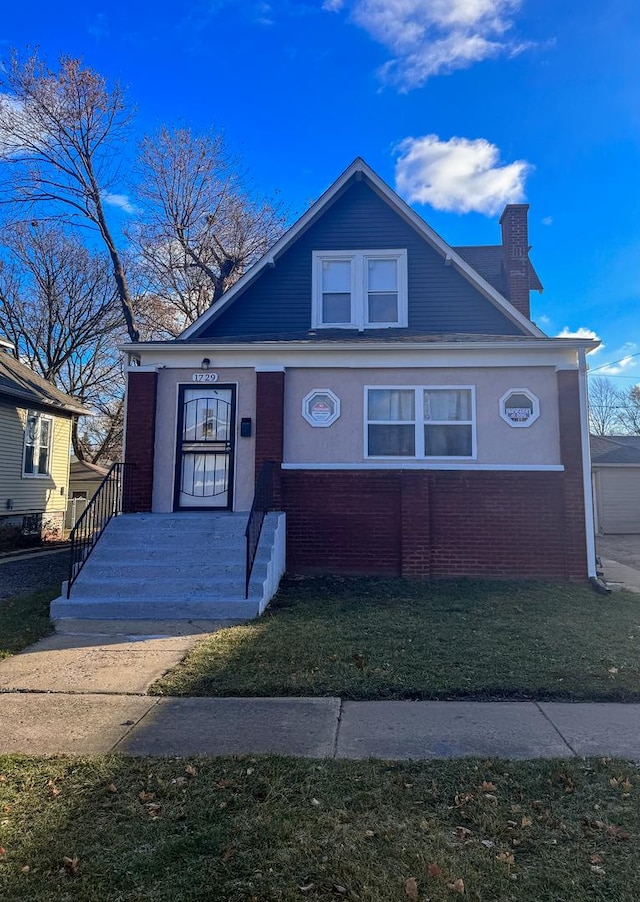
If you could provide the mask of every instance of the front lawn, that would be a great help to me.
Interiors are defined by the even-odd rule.
[[[0,660],[17,653],[45,636],[52,631],[53,627],[49,618],[49,603],[60,594],[60,585],[40,591],[0,600]]]
[[[258,620],[222,630],[201,642],[179,666],[151,688],[157,694],[192,696],[338,696],[351,699],[519,699],[640,700],[640,597],[626,592],[602,596],[585,586],[471,581],[420,583],[398,580],[324,578],[286,581],[266,614]]]
[[[102,758],[91,759],[0,757],[0,897],[6,902],[117,902],[292,902],[346,899],[367,902],[406,902],[411,899],[451,902],[457,898],[498,902],[596,902],[637,902],[640,896],[637,850],[640,839],[639,768],[612,760],[556,762],[450,761],[411,763],[316,761],[271,757],[199,760]]]

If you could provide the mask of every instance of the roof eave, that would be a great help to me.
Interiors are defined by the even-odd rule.
[[[197,352],[204,351],[232,351],[271,348],[284,348],[292,350],[309,350],[324,351],[328,349],[358,351],[356,350],[413,349],[453,348],[462,349],[537,348],[541,350],[548,350],[552,348],[584,349],[588,352],[594,351],[600,345],[599,341],[588,339],[523,336],[521,340],[443,341],[373,341],[331,341],[269,340],[263,341],[215,343],[206,340],[189,342],[128,343],[117,346],[121,352],[129,354],[162,350],[171,353],[183,353],[187,349]]]

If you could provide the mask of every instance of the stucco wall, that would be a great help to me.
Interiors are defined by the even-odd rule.
[[[178,389],[181,384],[191,387],[201,387],[192,382],[193,369],[175,369],[165,368],[158,372],[155,451],[155,465],[153,491],[153,512],[169,512],[173,510],[175,474],[178,402]],[[235,384],[237,395],[234,494],[233,510],[238,511],[249,510],[253,499],[254,483],[256,376],[254,368],[228,368],[215,370],[219,375],[219,382],[214,385]],[[253,422],[252,437],[240,438],[240,422],[243,417],[251,417]]]
[[[447,385],[476,386],[477,464],[534,465],[559,465],[560,459],[556,372],[553,367],[474,369],[455,368],[427,369],[287,369],[285,384],[285,430],[284,463],[364,463],[364,386],[369,385],[392,386]],[[516,429],[504,422],[499,413],[499,400],[508,390],[527,388],[540,399],[540,418],[529,427]],[[329,427],[313,427],[302,418],[301,411],[302,400],[312,389],[330,389],[341,399],[341,417]]]

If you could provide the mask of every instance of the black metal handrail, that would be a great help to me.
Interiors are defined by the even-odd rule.
[[[245,598],[249,597],[249,585],[264,520],[267,513],[273,506],[273,476],[274,462],[265,460],[262,465],[256,484],[253,502],[245,531],[246,543],[246,563]]]
[[[126,510],[131,488],[131,471],[136,464],[117,462],[112,465],[92,498],[70,533],[71,554],[67,587],[67,598],[70,597],[71,588],[108,523],[114,517]]]

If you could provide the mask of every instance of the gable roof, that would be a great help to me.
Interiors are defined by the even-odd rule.
[[[529,336],[546,337],[540,329],[515,308],[493,284],[476,270],[459,252],[447,243],[360,158],[356,159],[331,186],[265,254],[214,304],[175,340],[197,339],[207,324],[216,319],[267,267],[275,265],[276,260],[337,199],[352,181],[366,179],[375,192],[391,206],[393,210],[412,226],[422,238],[497,308]]]
[[[508,293],[506,275],[504,264],[505,256],[505,250],[503,245],[483,246],[457,246],[453,248],[480,275],[506,297]],[[530,260],[527,259],[527,266],[528,286],[529,290],[543,291],[543,286]]]
[[[640,435],[624,435],[602,436],[590,435],[590,441],[591,455],[593,464],[640,464]]]
[[[70,481],[78,483],[95,483],[97,479],[102,479],[108,474],[108,469],[104,467],[86,461],[82,461],[76,458],[72,458],[70,465]]]
[[[10,352],[0,350],[0,396],[7,396],[28,405],[38,405],[69,414],[87,415],[91,412],[75,398],[64,393],[20,362]],[[12,348],[11,344],[3,340],[2,345],[7,348]]]

